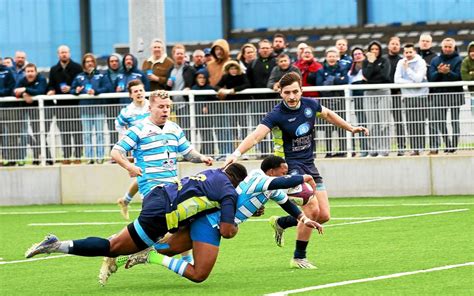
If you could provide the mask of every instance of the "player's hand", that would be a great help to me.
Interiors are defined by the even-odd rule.
[[[237,162],[237,157],[234,155],[231,154],[227,156],[226,161],[225,159],[224,167],[226,167],[231,164]]]
[[[207,156],[203,156],[201,159],[201,160],[204,164],[208,166],[212,166],[213,162],[214,161],[212,157]]]
[[[303,175],[304,181],[304,182],[309,184],[312,188],[313,192],[316,193],[316,184],[312,176],[310,175]]]
[[[370,135],[369,134],[369,130],[367,128],[360,126],[356,127],[353,127],[352,132],[352,133],[356,134],[354,133],[362,133],[366,136]]]
[[[309,219],[307,219],[304,224],[306,227],[313,228],[317,229],[319,234],[323,234],[323,226],[317,222]]]
[[[141,168],[138,167],[134,165],[130,165],[128,169],[127,169],[129,173],[129,176],[132,177],[142,176],[142,173]]]
[[[259,217],[265,214],[264,213],[265,208],[263,204],[252,216],[255,217]]]

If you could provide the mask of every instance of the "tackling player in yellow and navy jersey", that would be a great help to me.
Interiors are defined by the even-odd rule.
[[[149,120],[151,118],[146,118],[139,124],[129,129],[126,134],[113,148],[125,152],[133,151],[133,155],[136,160],[135,165],[141,169],[142,175],[137,177],[140,192],[145,196],[156,186],[164,184],[170,184],[177,181],[177,154],[188,154],[192,149],[191,145],[186,138],[182,129],[175,122],[167,121],[161,128]]]

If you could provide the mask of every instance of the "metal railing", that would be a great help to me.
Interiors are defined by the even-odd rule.
[[[331,109],[351,123],[368,126],[371,136],[353,135],[318,119],[316,124],[315,153],[328,157],[374,156],[379,155],[416,153],[427,151],[452,153],[457,150],[474,150],[474,123],[472,107],[474,94],[466,91],[460,92],[414,96],[388,94],[390,89],[430,87],[454,87],[474,85],[474,81],[445,83],[353,85],[314,87],[305,87],[303,91],[318,91],[327,96],[320,98],[322,105]],[[110,93],[97,96],[74,95],[36,96],[37,107],[0,107],[0,150],[4,165],[31,163],[46,165],[60,160],[64,163],[101,162],[110,159],[109,151],[118,138],[113,122],[124,104],[107,104],[107,100],[127,97],[127,93]],[[265,114],[281,101],[278,94],[268,89],[248,89],[239,93],[240,100],[217,100],[215,91],[170,91],[170,96],[187,96],[188,102],[174,104],[173,118],[184,130],[189,140],[204,154],[221,157],[232,152],[241,140],[256,127]],[[246,154],[250,157],[258,157],[273,153],[274,146],[271,135]],[[102,104],[88,105],[78,105],[77,100],[83,99],[101,100]],[[353,91],[388,90],[374,95],[353,95]],[[0,98],[0,103],[19,102],[15,97]],[[330,96],[332,92],[338,91],[340,95]],[[72,106],[66,103],[72,100],[76,101]],[[53,105],[53,100],[61,104]]]

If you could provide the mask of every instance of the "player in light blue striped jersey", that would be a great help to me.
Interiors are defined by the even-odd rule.
[[[139,80],[131,80],[127,86],[130,98],[132,99],[132,103],[131,103],[121,110],[115,121],[115,127],[121,139],[125,136],[128,129],[140,123],[150,115],[149,102],[145,97],[145,89],[143,83]],[[134,179],[124,196],[118,199],[116,203],[120,206],[122,216],[127,220],[129,219],[128,205],[132,200],[134,196],[138,191],[138,184],[136,179]]]
[[[188,228],[182,229],[168,237],[162,244],[155,244],[155,248],[145,250],[139,253],[127,257],[126,268],[130,268],[137,264],[149,263],[161,265],[194,282],[202,282],[208,277],[217,259],[222,231],[219,228],[221,211],[217,211],[195,219]],[[285,193],[281,189],[289,188],[307,182],[316,190],[316,183],[310,175],[283,176],[288,173],[288,166],[283,158],[276,156],[269,156],[261,163],[261,170],[254,170],[240,183],[236,190],[239,195],[237,201],[237,208],[234,221],[235,225],[242,223],[257,212],[270,199],[275,201],[288,213],[300,221],[308,227],[317,229],[319,233],[323,233],[323,227],[318,223],[307,218],[296,205],[291,202]],[[169,257],[191,248],[193,249],[194,264],[188,264],[177,259]],[[106,269],[117,271],[117,264],[124,265],[124,257],[119,257],[115,260],[107,261],[110,266]]]
[[[112,158],[121,166],[126,169],[131,177],[137,177],[139,190],[145,199],[147,195],[154,187],[176,182],[177,180],[177,157],[180,153],[185,159],[195,163],[204,163],[209,166],[212,165],[213,159],[201,154],[194,149],[186,138],[182,129],[175,123],[168,120],[170,113],[172,102],[167,92],[161,90],[150,93],[150,116],[146,118],[139,124],[128,129],[125,135],[113,148],[111,154]],[[131,150],[135,159],[135,163],[131,163],[125,155]]]

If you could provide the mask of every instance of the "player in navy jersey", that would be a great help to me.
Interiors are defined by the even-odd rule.
[[[103,270],[113,270],[109,275],[117,270],[118,266],[125,264],[126,269],[138,264],[148,263],[162,265],[178,274],[194,282],[202,282],[208,277],[217,259],[222,232],[219,226],[224,218],[222,211],[216,211],[205,216],[201,216],[192,221],[188,228],[181,228],[178,232],[171,235],[160,244],[155,244],[153,248],[147,249],[139,253],[106,261],[100,273],[104,274]],[[234,223],[238,225],[244,222],[253,215],[270,199],[276,202],[288,213],[310,228],[316,228],[321,234],[323,229],[320,224],[307,218],[289,199],[281,189],[290,188],[302,183],[307,182],[315,188],[316,184],[310,175],[283,176],[288,173],[288,166],[283,158],[276,156],[269,156],[262,161],[260,170],[254,170],[240,183],[236,190],[239,194],[237,201],[237,208]],[[189,264],[180,259],[168,257],[193,248],[194,264]],[[102,277],[104,281],[108,279]]]
[[[143,119],[141,123],[130,128],[125,135],[113,148],[111,154],[112,158],[121,166],[129,172],[130,177],[137,177],[139,191],[144,198],[154,187],[172,183],[177,181],[177,157],[180,153],[185,159],[195,163],[204,163],[209,166],[212,165],[213,159],[201,154],[194,149],[186,138],[182,129],[175,123],[168,120],[170,115],[172,102],[167,91],[159,90],[150,94],[150,116]],[[131,150],[135,159],[135,163],[131,163],[125,154]]]
[[[306,215],[310,218],[322,224],[328,221],[330,217],[328,197],[322,178],[314,164],[314,135],[316,116],[323,118],[330,123],[353,133],[358,133],[362,132],[368,135],[368,130],[363,127],[354,127],[331,110],[321,105],[318,99],[302,98],[301,78],[298,74],[291,72],[283,76],[280,80],[280,95],[283,99],[281,103],[277,104],[272,111],[268,113],[254,131],[244,139],[232,155],[227,158],[226,164],[234,163],[243,154],[264,138],[274,127],[278,127],[282,133],[284,156],[288,164],[290,174],[308,174],[312,175],[317,184],[316,198],[309,201],[303,208]],[[283,231],[286,227],[298,226],[298,231],[294,256],[290,263],[290,267],[312,269],[317,268],[306,259],[306,250],[311,234],[311,230],[298,223],[294,217],[289,216],[271,220],[276,233],[275,237],[278,245],[283,244],[281,240]]]
[[[219,207],[222,213],[220,226],[222,236],[231,238],[236,232],[234,225],[236,202],[238,195],[235,188],[248,175],[245,167],[239,164],[232,164],[223,170],[219,169],[205,171],[194,176],[182,179],[178,184],[170,184],[163,187],[155,187],[144,201],[142,209],[138,218],[127,226],[118,234],[109,239],[94,237],[76,240],[59,241],[57,237],[51,234],[46,236],[44,240],[34,245],[26,251],[25,257],[30,258],[38,254],[53,253],[64,253],[87,257],[98,256],[115,257],[119,255],[126,255],[135,253],[155,244],[169,231],[177,230],[178,226],[189,223],[189,219],[199,213]]]

